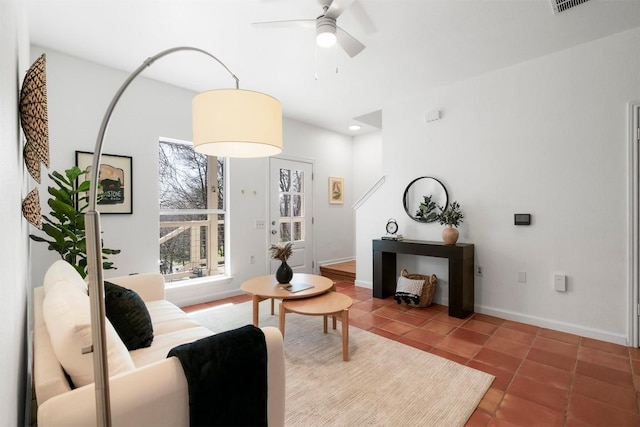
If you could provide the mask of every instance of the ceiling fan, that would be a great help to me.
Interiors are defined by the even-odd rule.
[[[282,28],[300,27],[311,28],[316,28],[316,43],[321,47],[331,47],[337,42],[340,46],[350,57],[354,57],[364,49],[365,45],[352,36],[342,28],[337,25],[337,19],[355,0],[320,0],[323,8],[323,14],[314,19],[305,19],[274,21],[260,22],[252,23],[257,27]]]

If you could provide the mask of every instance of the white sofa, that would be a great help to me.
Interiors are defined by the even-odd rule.
[[[114,426],[189,426],[188,386],[180,361],[176,357],[166,358],[170,348],[214,334],[200,325],[176,306],[165,300],[164,279],[160,274],[140,274],[108,279],[109,281],[139,293],[149,311],[154,331],[154,340],[150,347],[128,351],[109,322],[107,328],[112,422]],[[73,379],[87,373],[76,371],[75,365],[83,365],[79,369],[91,370],[92,381],[92,354],[83,354],[72,346],[90,343],[90,330],[87,307],[73,310],[64,305],[78,297],[84,306],[84,298],[75,294],[75,288],[86,290],[86,283],[66,261],[57,261],[48,269],[43,286],[34,289],[34,380],[36,397],[38,405],[37,420],[39,427],[56,426],[96,426],[94,387],[91,383],[72,389],[62,366],[68,367],[67,372]],[[283,340],[278,328],[264,327],[263,331],[266,339],[268,359],[267,371],[268,395],[267,406],[269,426],[284,426],[285,384]],[[67,336],[60,338],[60,331],[67,327],[75,333],[85,334],[78,340],[85,342],[71,342]],[[57,295],[62,307],[53,307]],[[49,331],[52,325],[63,324],[54,331]],[[112,360],[116,350],[120,359]],[[63,291],[75,295],[70,298]]]

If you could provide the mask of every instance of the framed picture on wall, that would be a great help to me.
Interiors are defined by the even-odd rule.
[[[106,154],[102,154],[99,175],[99,181],[100,185],[98,189],[99,200],[96,210],[103,214],[132,214],[132,157]],[[76,151],[76,165],[82,170],[90,170],[93,162],[93,153],[80,151]],[[81,180],[90,180],[89,173],[79,178]],[[78,181],[78,185],[84,181]]]
[[[337,177],[329,177],[329,189],[328,187],[329,195],[329,204],[344,204],[344,179]]]

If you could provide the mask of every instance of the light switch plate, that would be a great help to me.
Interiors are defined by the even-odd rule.
[[[554,289],[559,292],[566,292],[566,276],[562,274],[555,274],[554,277]]]
[[[429,122],[439,120],[441,119],[441,110],[437,109],[439,110],[434,110],[429,112],[425,114],[425,122]]]

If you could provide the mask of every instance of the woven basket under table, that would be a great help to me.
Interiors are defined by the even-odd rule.
[[[420,299],[420,302],[416,304],[416,303],[411,302],[405,303],[409,306],[416,307],[425,307],[429,306],[432,302],[436,287],[437,283],[437,276],[434,274],[430,275],[414,274],[410,274],[406,269],[402,269],[401,276],[405,277],[412,280],[423,280],[424,282]]]

